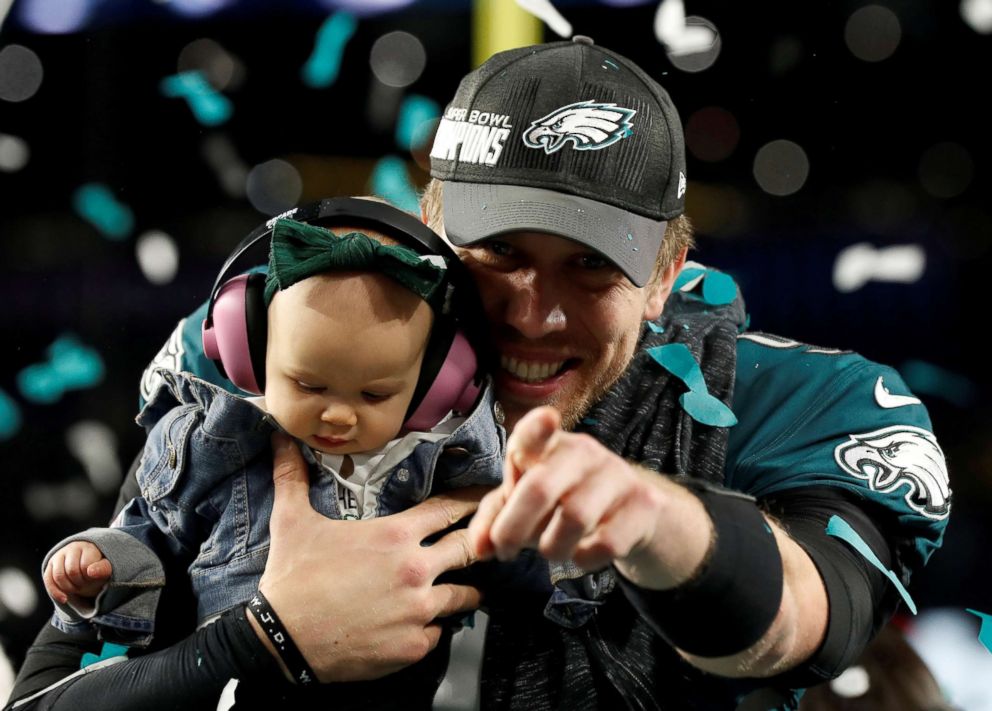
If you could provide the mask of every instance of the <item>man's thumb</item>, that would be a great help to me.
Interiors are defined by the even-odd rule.
[[[274,453],[273,468],[274,501],[270,527],[273,529],[292,521],[301,513],[301,507],[312,508],[309,502],[309,480],[307,466],[299,449],[289,436],[279,431],[272,435],[271,441]]]

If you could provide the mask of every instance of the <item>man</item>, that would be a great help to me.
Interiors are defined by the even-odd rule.
[[[299,453],[286,442],[277,443],[272,548],[260,587],[320,681],[372,680],[421,659],[441,635],[435,618],[479,605],[478,590],[434,579],[479,557],[522,558],[534,564],[534,592],[491,606],[479,682],[472,688],[485,708],[795,708],[797,689],[840,673],[896,608],[901,586],[939,544],[949,509],[946,469],[924,409],[892,370],[852,355],[743,331],[743,302],[716,272],[694,267],[689,283],[679,282],[691,236],[684,217],[685,165],[680,120],[666,92],[630,61],[579,36],[575,40],[497,54],[465,78],[442,120],[432,152],[432,183],[422,204],[426,221],[455,245],[477,280],[500,359],[497,388],[510,432],[503,485],[483,498],[467,530],[449,533],[429,548],[419,544],[475,508],[467,498],[439,497],[390,519],[344,524],[321,520],[309,505]],[[162,652],[116,664],[36,698],[97,701],[106,709],[126,698],[155,706],[210,699],[230,676],[241,678],[257,695],[280,653],[236,612]],[[63,676],[79,657],[78,641],[60,670],[50,661],[22,673],[15,698]],[[899,585],[868,561],[865,545]],[[334,569],[336,560],[349,560],[347,576]]]

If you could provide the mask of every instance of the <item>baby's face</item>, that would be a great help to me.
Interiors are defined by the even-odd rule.
[[[432,319],[430,307],[411,292],[382,275],[345,274],[310,278],[276,294],[270,306],[265,393],[266,408],[285,430],[318,451],[336,454],[363,452],[379,448],[399,434],[417,382]]]

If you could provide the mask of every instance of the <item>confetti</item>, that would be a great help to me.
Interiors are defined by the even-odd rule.
[[[924,248],[919,245],[896,245],[877,249],[869,243],[862,242],[848,246],[839,253],[834,263],[832,276],[834,286],[840,293],[850,293],[858,290],[870,282],[881,282],[911,284],[920,280],[925,272],[927,260]]]
[[[344,49],[356,30],[358,20],[348,12],[337,12],[326,19],[317,33],[313,51],[301,70],[302,82],[313,88],[324,88],[333,84],[339,75]]]
[[[709,271],[703,281],[703,299],[707,304],[716,306],[729,304],[733,302],[737,295],[737,287],[735,282],[729,275],[719,272]]]
[[[424,96],[414,94],[406,97],[400,107],[397,119],[395,137],[398,147],[407,150],[414,150],[422,147],[431,136],[431,132],[424,129],[432,126],[431,122],[440,117],[440,107],[436,102]]]
[[[413,214],[419,214],[419,202],[416,189],[410,180],[404,161],[395,156],[386,156],[376,164],[371,177],[371,190],[373,194],[383,197],[394,205]]]
[[[681,56],[705,52],[713,49],[718,35],[709,27],[697,25],[690,25],[686,20],[684,4],[682,0],[663,0],[659,5],[655,15],[654,26],[655,36],[668,50],[673,56]]]
[[[562,38],[569,38],[572,34],[572,26],[551,3],[550,0],[516,0],[517,5],[541,20],[554,32]]]
[[[870,563],[884,574],[893,584],[913,614],[917,614],[917,607],[900,580],[893,571],[886,568],[859,534],[843,519],[834,514],[828,521],[826,529],[827,534],[841,539],[850,545]]]
[[[30,401],[42,404],[50,404],[59,400],[65,391],[89,388],[101,382],[104,374],[104,366],[102,360],[96,351],[83,345],[70,334],[57,339],[47,350],[49,361],[28,366],[17,375],[18,386],[23,396]]]
[[[115,657],[126,657],[128,649],[126,646],[104,642],[99,655],[88,653],[84,654],[81,659],[80,664],[81,669],[98,662]]]
[[[78,188],[73,195],[73,207],[80,216],[91,224],[107,238],[116,241],[124,240],[134,229],[134,214],[127,205],[119,201],[108,186],[98,183],[87,183]]]
[[[19,431],[22,422],[20,412],[16,402],[0,388],[0,442],[11,438]]]
[[[719,427],[729,427],[737,424],[737,418],[729,407],[709,393],[700,368],[691,352],[685,344],[676,343],[651,348],[647,351],[655,361],[686,384],[690,391],[680,396],[680,403],[685,411],[694,419],[703,424]]]
[[[733,278],[722,272],[695,267],[683,269],[677,278],[673,287],[673,291],[679,291],[691,299],[701,301],[709,305],[718,306],[732,303],[737,298],[737,286]]]
[[[987,614],[973,609],[966,609],[966,611],[980,618],[981,624],[979,634],[979,640],[988,651],[992,654],[992,615]]]
[[[202,72],[196,70],[177,74],[163,79],[160,85],[161,92],[168,97],[185,99],[196,119],[202,124],[208,126],[215,126],[225,123],[233,115],[233,106],[227,98],[215,90]]]

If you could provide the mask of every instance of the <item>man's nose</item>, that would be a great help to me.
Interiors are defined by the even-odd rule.
[[[506,315],[506,322],[526,337],[535,339],[565,329],[568,323],[557,290],[548,278],[544,277],[533,270],[521,274],[510,295]]]
[[[328,403],[321,415],[321,420],[326,423],[339,426],[354,426],[357,422],[357,417],[354,409],[345,403],[336,400]]]

